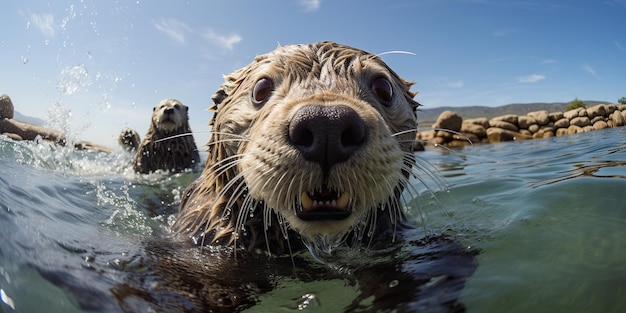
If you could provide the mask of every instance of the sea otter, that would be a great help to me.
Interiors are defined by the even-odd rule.
[[[133,160],[133,167],[136,172],[145,174],[159,170],[175,172],[180,172],[184,170],[195,168],[200,162],[200,157],[188,121],[188,107],[184,105],[179,101],[174,99],[165,99],[153,108],[150,127],[140,144]]]
[[[212,136],[208,144],[209,154],[202,175],[186,189],[173,231],[191,236],[196,243],[242,247],[248,250],[259,248],[278,254],[285,252],[288,243],[295,246],[301,241],[314,253],[331,250],[337,246],[360,242],[365,237],[377,237],[380,232],[392,232],[402,227],[405,221],[400,196],[408,182],[415,161],[412,151],[417,126],[415,92],[409,91],[412,84],[401,78],[374,54],[331,42],[320,42],[315,44],[283,46],[268,54],[256,57],[254,62],[226,77],[221,87],[213,96]]]

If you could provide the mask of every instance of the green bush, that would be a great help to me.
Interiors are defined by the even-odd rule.
[[[626,97],[620,97],[622,98],[618,99],[618,103],[621,104],[626,104]]]
[[[579,98],[576,98],[568,104],[565,109],[565,111],[567,111],[580,108],[585,108],[585,105],[583,101],[578,99]]]

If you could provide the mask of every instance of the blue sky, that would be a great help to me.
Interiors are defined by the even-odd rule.
[[[152,107],[164,98],[177,98],[190,107],[191,126],[200,145],[208,141],[210,96],[222,82],[222,76],[249,63],[254,56],[273,50],[277,45],[332,40],[372,52],[405,51],[413,53],[384,54],[383,59],[403,77],[416,83],[417,99],[426,108],[475,105],[496,106],[512,103],[543,102],[568,102],[575,98],[615,102],[626,94],[626,0],[569,1],[445,0],[400,0],[378,1],[349,0],[239,1],[97,1],[85,0],[48,2],[11,0],[4,3],[0,16],[3,23],[0,39],[0,92],[11,96],[18,112],[47,120],[56,127],[63,128],[76,138],[114,146],[117,133],[126,126],[137,129],[142,136],[148,128]]]

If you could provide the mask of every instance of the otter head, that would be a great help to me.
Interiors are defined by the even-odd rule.
[[[265,230],[272,227],[295,231],[309,245],[327,246],[340,242],[350,233],[364,234],[376,227],[377,220],[398,221],[402,219],[399,196],[407,182],[413,161],[412,146],[416,131],[416,109],[419,104],[412,99],[415,94],[409,90],[412,84],[403,80],[376,56],[360,50],[330,42],[321,42],[316,44],[282,46],[268,54],[259,56],[249,65],[226,77],[226,81],[214,95],[215,113],[211,122],[213,126],[205,172],[182,205],[178,225],[179,229],[199,224],[205,234],[212,232],[215,238],[220,236],[218,228],[239,234],[257,208],[276,214],[279,225],[271,225],[267,218],[263,219]],[[194,195],[198,193],[210,193],[220,199],[207,202]],[[230,220],[227,226],[210,220]],[[195,212],[195,221],[190,220],[191,212]]]
[[[152,126],[157,132],[165,134],[172,134],[183,128],[188,122],[188,107],[184,105],[179,101],[174,99],[166,99],[163,100],[153,108],[152,121]]]

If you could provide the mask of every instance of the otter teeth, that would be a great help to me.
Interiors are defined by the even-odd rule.
[[[303,192],[301,195],[302,208],[306,211],[312,210],[321,207],[328,207],[340,209],[346,209],[349,203],[349,197],[350,199],[349,193],[343,193],[340,197],[336,199],[324,200],[316,200],[312,199],[310,195],[306,192]]]

